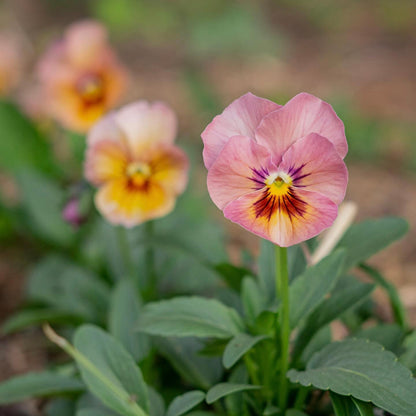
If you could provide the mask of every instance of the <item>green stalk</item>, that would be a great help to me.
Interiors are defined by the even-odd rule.
[[[117,233],[119,246],[124,268],[125,277],[131,279],[135,280],[136,276],[135,273],[135,269],[131,254],[130,245],[128,240],[127,229],[119,225],[116,229]]]
[[[281,301],[281,306],[279,315],[280,331],[280,339],[281,345],[279,394],[278,393],[279,406],[282,411],[286,411],[288,391],[288,387],[286,374],[289,366],[289,350],[290,332],[289,309],[289,283],[287,261],[287,248],[276,246],[276,282],[277,296]]]

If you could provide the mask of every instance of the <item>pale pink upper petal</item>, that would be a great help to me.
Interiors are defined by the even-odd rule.
[[[212,165],[208,172],[207,184],[209,193],[214,203],[221,209],[233,200],[253,191],[264,187],[264,181],[267,177],[270,166],[270,154],[267,149],[261,146],[248,137],[242,136],[234,136],[229,139]]]
[[[255,132],[255,136],[258,143],[268,147],[274,154],[275,162],[279,163],[284,152],[297,140],[311,133],[316,133],[326,138],[332,142],[340,156],[344,158],[348,150],[343,123],[336,114],[331,105],[310,94],[304,93],[300,93],[292,99],[283,107],[265,116]]]
[[[282,201],[278,202],[273,202],[274,208],[269,210],[270,206],[267,207],[266,215],[259,210],[259,203],[264,197],[264,190],[259,190],[254,192],[247,194],[233,201],[226,206],[224,210],[225,217],[242,226],[249,231],[263,238],[267,239],[280,246],[287,247],[309,239],[317,235],[322,231],[333,223],[337,215],[337,205],[326,197],[318,193],[302,190],[298,190],[296,196],[302,203],[303,208],[298,213],[288,202],[286,207]]]
[[[234,101],[220,115],[216,116],[210,124],[205,129],[201,135],[204,145],[203,155],[205,166],[209,169],[219,154],[222,148],[231,136],[245,136],[254,139],[254,133],[258,125],[265,115],[281,107],[277,104],[264,98],[257,97],[249,92]]]
[[[108,48],[107,43],[107,31],[103,25],[93,20],[85,20],[72,24],[66,31],[64,40],[67,48],[67,56],[71,63],[81,66],[89,65],[101,57],[99,56]]]
[[[293,182],[293,187],[297,188],[301,188],[309,191],[318,192],[327,197],[337,204],[340,204],[344,198],[348,180],[348,172],[345,164],[331,142],[327,139],[317,134],[312,133],[295,142],[284,154],[278,169],[289,174]]]
[[[164,143],[165,144],[172,144],[175,139],[177,131],[177,119],[173,110],[168,106],[161,102],[149,103],[146,101],[137,101],[122,108],[116,113],[115,117],[120,128],[124,132],[132,153],[139,158],[143,148]]]
[[[115,112],[111,112],[97,121],[92,127],[88,133],[87,137],[87,141],[88,145],[92,145],[99,141],[104,140],[109,140],[116,141],[121,143],[126,144],[125,134],[124,133],[117,123],[115,116]]]

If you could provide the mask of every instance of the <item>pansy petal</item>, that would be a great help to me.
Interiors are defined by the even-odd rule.
[[[317,134],[313,133],[295,142],[284,154],[278,170],[286,172],[292,178],[294,188],[301,188],[309,191],[321,193],[337,204],[341,203],[345,196],[348,179],[348,172],[344,162],[330,141]]]
[[[233,101],[220,115],[216,116],[210,124],[205,129],[201,135],[204,145],[203,155],[205,166],[209,169],[230,137],[235,136],[246,136],[253,139],[255,130],[265,115],[280,108],[279,105],[271,101],[256,96],[250,93],[248,93]]]
[[[87,137],[87,144],[91,146],[99,141],[104,140],[109,140],[126,144],[125,136],[124,133],[116,122],[115,113],[111,112],[97,121],[89,131]]]
[[[264,183],[271,167],[270,162],[270,153],[264,148],[248,137],[242,136],[234,136],[229,139],[211,167],[208,172],[207,184],[209,193],[214,203],[221,209],[233,200],[253,191],[265,187]]]
[[[177,195],[181,193],[185,190],[188,180],[188,167],[189,163],[186,155],[180,148],[173,146],[165,146],[157,149],[150,162],[150,168],[152,172],[152,180],[162,186],[166,191]]]
[[[163,216],[171,212],[175,204],[175,198],[172,194],[167,192],[158,184],[154,182],[149,182],[147,186],[140,189],[132,186],[126,178],[111,181],[100,188],[96,195],[95,200],[96,207],[104,217],[113,224],[122,225],[126,227],[133,227],[145,221]]]
[[[86,152],[85,166],[84,170],[86,179],[93,184],[97,186],[102,184],[110,180],[116,179],[125,176],[125,172],[129,161],[125,146],[123,146],[121,142],[109,139],[97,141],[97,142],[89,146]]]
[[[336,114],[331,105],[307,93],[300,93],[292,99],[284,106],[278,110],[264,117],[257,129],[255,134],[257,142],[268,147],[274,154],[276,163],[279,163],[284,152],[297,140],[311,133],[316,133],[326,138],[334,144],[335,148],[341,157],[344,158],[348,150],[343,123]]]
[[[107,49],[107,31],[103,25],[93,20],[85,20],[73,24],[68,28],[65,34],[65,41],[67,45],[67,49],[68,57],[71,63],[82,67],[83,66],[90,65]]]
[[[160,144],[173,144],[177,131],[177,122],[176,115],[170,107],[161,102],[149,103],[145,101],[138,101],[124,107],[115,114],[119,126],[124,132],[129,143],[130,148],[133,154],[139,157],[143,148]]]
[[[321,194],[300,190],[291,196],[297,199],[268,198],[265,190],[259,190],[246,195],[233,201],[225,207],[224,212],[225,217],[242,226],[249,231],[282,247],[288,247],[313,237],[332,224],[337,215],[337,205]]]

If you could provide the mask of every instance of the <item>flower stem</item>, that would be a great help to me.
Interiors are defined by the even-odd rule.
[[[154,225],[153,221],[149,221],[144,224],[145,229],[146,241],[148,245],[146,249],[145,259],[147,276],[147,292],[148,300],[155,300],[157,293],[157,280],[155,268],[155,255],[153,246],[154,230]]]
[[[276,246],[276,284],[277,296],[281,301],[281,306],[279,314],[280,338],[281,345],[280,358],[280,373],[279,392],[278,396],[279,402],[279,406],[282,411],[286,411],[288,388],[286,375],[289,365],[289,348],[290,332],[289,309],[289,285],[287,261],[287,248]]]
[[[130,245],[128,239],[127,229],[119,225],[116,229],[117,233],[119,246],[124,268],[125,277],[131,279],[135,280],[136,276],[135,275],[135,269],[133,261],[131,255]]]

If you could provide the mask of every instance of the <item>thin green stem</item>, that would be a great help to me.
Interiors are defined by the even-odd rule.
[[[304,403],[306,399],[309,392],[309,388],[302,386],[301,386],[298,391],[295,402],[294,407],[295,409],[302,410],[304,406]]]
[[[281,348],[280,355],[280,378],[278,400],[279,398],[279,406],[282,411],[286,411],[288,391],[288,387],[286,374],[289,366],[289,342],[290,338],[289,303],[289,285],[287,261],[287,248],[276,246],[276,282],[277,296],[281,301],[281,307],[279,313],[280,335]]]
[[[124,269],[124,273],[126,278],[132,279],[136,279],[135,273],[135,269],[134,264],[132,259],[130,245],[128,240],[127,229],[121,226],[116,228],[117,233],[120,252],[122,258]]]
[[[147,278],[147,294],[148,300],[154,300],[157,295],[157,277],[155,269],[155,254],[153,246],[154,232],[154,225],[153,221],[149,221],[144,224],[145,230],[146,240],[148,244],[146,251],[145,257]]]

